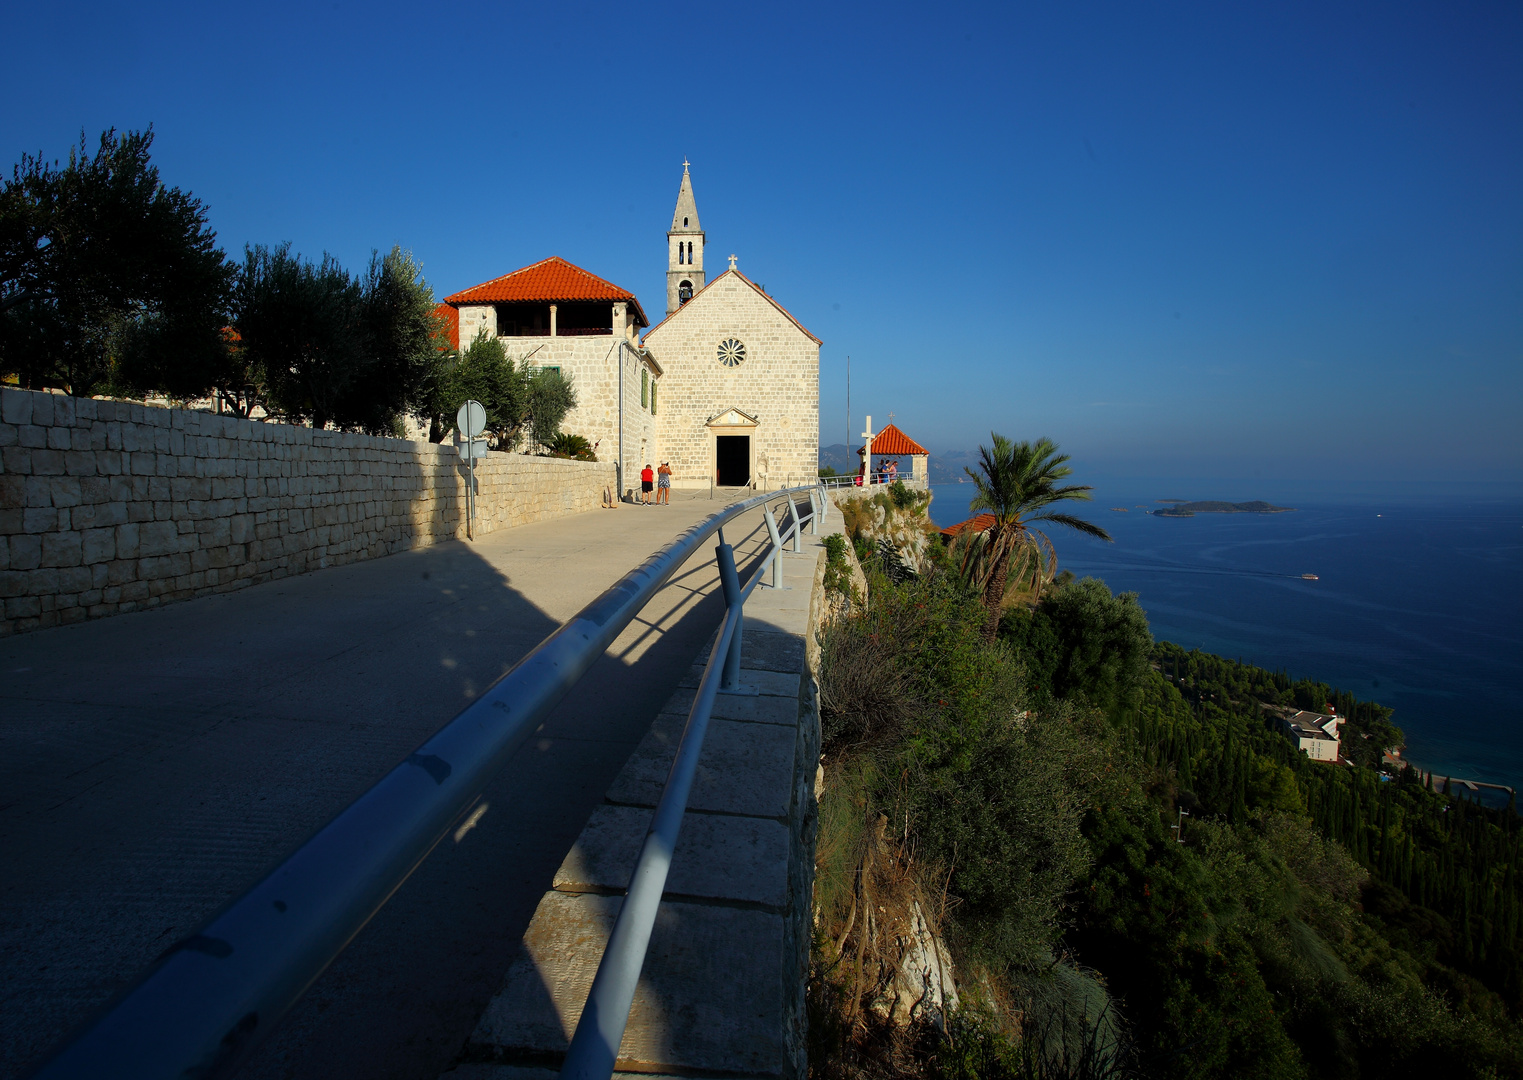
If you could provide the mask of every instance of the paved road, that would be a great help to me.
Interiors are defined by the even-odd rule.
[[[0,641],[0,1079],[14,1077],[174,940],[190,931],[402,758],[568,617],[678,532],[720,505],[680,495],[673,506],[600,511],[254,587],[245,591]],[[706,550],[645,610],[485,794],[490,809],[458,844],[447,838],[302,1001],[241,1074],[250,1077],[433,1077],[449,1065],[496,988],[539,899],[586,820],[721,616],[710,555]],[[759,531],[754,513],[733,540]]]

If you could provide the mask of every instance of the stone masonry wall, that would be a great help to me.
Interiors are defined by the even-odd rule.
[[[139,609],[465,536],[465,472],[453,447],[242,420],[213,414],[4,389],[0,398],[0,636]],[[477,534],[598,507],[614,465],[493,453],[478,463]]]
[[[600,462],[616,462],[619,442],[619,338],[611,335],[583,335],[562,337],[500,337],[510,358],[526,357],[528,364],[541,367],[559,367],[571,380],[579,403],[562,422],[561,429],[597,444],[596,452]],[[648,460],[654,464],[660,450],[657,436],[658,418],[653,416],[648,404],[641,406],[641,368],[646,366],[636,348],[627,346],[622,352],[624,413],[625,488],[638,487],[639,471]]]
[[[714,429],[708,427],[709,420],[732,407],[759,418],[756,429],[727,429],[720,434],[749,434],[753,437],[754,480],[768,489],[817,477],[819,432],[819,346],[754,285],[738,273],[727,272],[710,283],[708,288],[647,334],[644,341],[664,370],[657,420],[663,457],[672,460],[676,487],[707,487],[715,469]],[[718,361],[718,344],[729,337],[743,341],[747,355],[739,367],[726,367]]]

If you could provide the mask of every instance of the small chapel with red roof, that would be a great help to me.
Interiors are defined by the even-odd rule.
[[[668,237],[666,316],[652,327],[634,293],[556,256],[447,296],[438,308],[456,348],[464,348],[481,333],[500,339],[511,357],[536,367],[556,367],[571,378],[579,402],[561,427],[596,444],[598,459],[620,461],[624,489],[645,464],[669,461],[676,487],[751,486],[764,490],[808,481],[818,474],[819,340],[767,292],[743,274],[730,254],[728,268],[709,281],[704,268],[705,233],[701,227],[686,161]]]

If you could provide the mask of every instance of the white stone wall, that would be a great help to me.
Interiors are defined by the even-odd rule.
[[[709,288],[647,334],[644,343],[664,370],[658,418],[662,452],[673,464],[675,486],[707,487],[715,470],[714,431],[707,426],[710,419],[733,407],[758,418],[753,434],[754,478],[771,488],[814,478],[818,471],[819,411],[819,345],[743,277],[727,273],[714,281]],[[746,359],[739,367],[729,368],[718,362],[718,343],[731,336],[745,343]],[[743,429],[733,428],[724,433],[743,434]]]
[[[0,635],[105,616],[465,536],[464,471],[453,447],[250,421],[212,414],[5,389],[0,397]],[[476,534],[596,508],[613,477],[613,465],[493,453],[479,463]]]
[[[615,462],[618,456],[620,418],[619,405],[619,336],[590,335],[566,337],[500,337],[510,357],[525,358],[530,365],[560,368],[572,381],[579,403],[562,422],[562,430],[596,443],[599,462]],[[649,406],[641,407],[640,370],[645,363],[637,348],[627,345],[622,351],[624,408],[623,419],[626,466],[625,488],[629,488],[632,476],[637,487],[639,469],[661,451],[657,437],[658,418],[652,416]],[[664,408],[665,398],[661,397],[658,404]]]

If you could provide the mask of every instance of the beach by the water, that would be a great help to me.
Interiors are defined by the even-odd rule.
[[[1146,515],[1162,498],[1196,496],[1177,484],[1178,490],[1133,491],[1097,486],[1092,503],[1077,505],[1080,515],[1105,527],[1116,541],[1108,545],[1061,528],[1050,530],[1063,569],[1104,579],[1114,591],[1136,591],[1157,638],[1332,684],[1396,709],[1393,720],[1407,732],[1409,758],[1436,772],[1517,786],[1523,785],[1523,554],[1523,500],[1338,499],[1327,495],[1299,500],[1276,491],[1275,502],[1297,508],[1289,514],[1201,513],[1183,519]],[[972,484],[934,486],[933,519],[944,526],[967,518]],[[1246,490],[1238,498],[1257,499],[1261,493]]]

